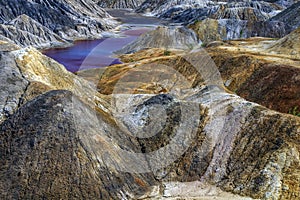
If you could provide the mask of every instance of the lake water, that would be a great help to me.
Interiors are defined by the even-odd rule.
[[[93,40],[77,41],[72,46],[65,48],[56,48],[50,49],[43,51],[44,54],[52,58],[60,63],[65,66],[68,71],[75,72],[85,69],[96,68],[108,66],[115,64],[121,63],[116,57],[115,59],[113,52],[120,49],[124,46],[128,44],[136,39],[142,34],[153,29],[153,27],[148,27],[136,26],[138,27],[131,26],[131,29],[121,31],[117,33],[111,35],[102,39]]]

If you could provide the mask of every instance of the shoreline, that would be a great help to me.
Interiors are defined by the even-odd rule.
[[[160,25],[165,25],[169,22],[153,17],[146,16],[136,13],[135,13],[133,9],[105,9],[111,16],[114,19],[119,22],[119,24],[113,28],[109,30],[101,32],[98,36],[90,37],[83,37],[75,38],[71,40],[67,41],[65,41],[69,43],[54,44],[49,46],[43,47],[43,43],[39,46],[34,47],[43,53],[52,49],[63,49],[68,48],[75,45],[76,42],[85,41],[99,40],[107,38],[110,38],[111,36],[119,34],[122,30],[122,28],[128,27],[128,31],[129,30],[134,27],[156,27]]]

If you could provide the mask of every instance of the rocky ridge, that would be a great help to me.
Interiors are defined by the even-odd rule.
[[[136,10],[139,12],[154,15],[161,18],[169,20],[173,22],[188,25],[199,25],[200,32],[205,32],[204,26],[211,31],[206,31],[209,35],[200,35],[201,39],[205,38],[209,42],[216,38],[227,40],[242,38],[247,38],[255,36],[281,38],[298,27],[297,13],[298,3],[296,3],[287,9],[273,2],[258,1],[244,2],[226,2],[200,1],[146,1]],[[212,35],[213,39],[209,39]]]
[[[145,0],[112,0],[114,1],[106,0],[97,0],[97,4],[102,7],[106,8],[123,9],[128,9],[126,8],[134,9],[140,6],[144,1]]]
[[[283,179],[275,184],[279,177],[288,177],[285,175],[274,174],[274,169],[270,166],[276,166],[275,169],[282,169],[278,159],[284,154],[273,153],[275,154],[263,156],[256,154],[255,158],[251,158],[254,154],[250,155],[246,152],[250,151],[253,153],[257,147],[253,147],[258,143],[254,141],[269,141],[270,138],[261,138],[257,140],[253,138],[252,134],[256,135],[260,133],[266,137],[271,136],[267,133],[262,133],[265,126],[272,127],[277,126],[279,121],[273,121],[276,117],[269,121],[261,122],[268,119],[275,112],[256,107],[252,110],[251,106],[254,105],[259,106],[245,101],[245,104],[241,103],[240,99],[235,99],[236,95],[215,91],[217,92],[212,94],[212,105],[208,108],[214,114],[209,116],[215,120],[222,115],[220,111],[228,109],[226,101],[231,102],[231,104],[234,114],[227,118],[226,122],[226,126],[222,127],[222,134],[227,133],[225,137],[239,137],[238,135],[242,133],[243,137],[236,140],[236,143],[231,143],[232,146],[222,140],[222,142],[218,140],[220,147],[216,148],[226,149],[230,147],[236,150],[227,153],[217,150],[212,153],[213,160],[211,163],[217,164],[207,168],[204,162],[197,167],[197,163],[193,163],[190,168],[184,168],[184,164],[177,163],[163,170],[162,174],[166,174],[166,170],[170,172],[163,180],[169,180],[183,182],[187,181],[204,180],[211,182],[215,182],[219,186],[227,191],[233,191],[238,194],[248,195],[253,198],[272,199],[292,199],[297,197],[293,194],[285,192],[286,190],[280,192],[278,185],[281,183],[291,182]],[[121,57],[123,61],[129,63],[109,67],[103,72],[101,72],[101,79],[98,85],[99,93],[117,95],[119,90],[126,94],[138,94],[140,99],[143,94],[160,94],[165,93],[169,94],[176,90],[175,88],[181,88],[183,91],[186,86],[181,81],[179,77],[175,77],[172,69],[174,69],[178,72],[182,73],[187,80],[191,81],[191,85],[201,85],[202,80],[201,77],[192,76],[196,74],[192,69],[191,63],[187,62],[184,56],[179,55],[176,53],[169,56],[164,56],[164,50],[152,49],[148,49],[132,54],[124,55]],[[237,57],[237,50],[236,52],[232,50],[232,60],[228,60],[228,64],[224,65],[218,65],[225,60],[218,62],[217,58],[213,56],[213,57],[221,71],[221,76],[229,75],[231,69],[232,71],[231,77],[240,70],[243,74],[242,69],[237,69],[238,60],[236,63],[231,62]],[[199,92],[199,96],[194,93],[198,89],[196,89],[191,92],[192,96],[187,95],[185,100],[192,99],[200,103],[203,100],[200,96],[204,93]],[[237,124],[233,123],[235,117],[239,119],[243,118],[244,114],[248,117],[241,123],[245,125],[240,128],[228,130],[228,126],[236,128]],[[267,143],[262,142],[257,152],[274,152],[264,148],[270,147]],[[132,120],[129,113],[126,110],[122,119],[127,124],[131,124]],[[300,172],[295,168],[292,170],[288,170],[294,178],[293,185],[297,183],[299,179],[294,177]],[[151,151],[156,143],[146,142],[141,140],[146,146],[145,152]],[[265,158],[271,156],[274,163],[267,164],[260,160],[261,156]],[[263,194],[259,191],[263,188],[269,188],[273,192]],[[290,127],[295,128],[296,135],[299,135],[299,124],[295,124]],[[286,131],[282,130],[278,131],[279,135],[275,134],[274,139],[283,135]],[[255,172],[260,165],[264,165],[265,168],[257,174]],[[273,177],[271,182],[267,181],[270,186],[266,186],[264,181],[269,178],[265,177]],[[249,73],[251,77],[250,69],[245,65],[244,73]],[[244,140],[253,141],[253,145],[243,143]],[[299,191],[299,186],[291,186],[292,190]],[[281,146],[283,144],[278,139],[274,144]],[[292,71],[296,68],[289,65],[288,70]],[[97,73],[94,69],[89,75],[93,76]],[[224,161],[224,155],[229,155],[228,161]],[[239,59],[245,59],[245,55],[238,55]],[[243,75],[239,74],[239,79],[236,81],[242,81]],[[264,84],[268,84],[271,88],[273,82],[264,82]],[[241,158],[246,166],[235,166],[241,164]],[[244,111],[238,111],[237,105],[239,105],[242,104],[240,108]],[[151,79],[142,75],[146,73],[150,76],[151,74]],[[134,96],[129,100],[132,104],[137,100],[133,100]],[[232,160],[235,156],[240,161],[234,161]],[[220,155],[220,160],[215,160],[217,155]],[[225,48],[219,50],[226,54]],[[88,72],[84,72],[84,76],[88,77]],[[192,148],[200,147],[202,145],[198,144]],[[298,149],[292,154],[298,155]],[[241,151],[244,152],[237,156],[236,153]],[[284,124],[291,122],[289,118]],[[276,130],[272,129],[271,133],[276,133]],[[204,127],[209,127],[209,121]],[[248,158],[244,160],[245,152]],[[262,118],[261,113],[267,114]],[[295,158],[295,162],[298,163],[297,156]],[[186,165],[186,158],[182,158]],[[248,174],[249,170],[253,172],[253,174]],[[224,166],[233,166],[229,169]],[[140,77],[138,78],[130,79],[130,77]],[[300,97],[295,96],[294,101]],[[193,155],[199,155],[200,149],[197,153]],[[212,50],[209,55],[214,55]],[[249,63],[251,58],[244,63]],[[203,59],[198,62],[203,64]],[[249,114],[247,111],[248,108],[251,110]],[[292,119],[299,120],[296,116]],[[257,163],[253,164],[257,158],[258,159]],[[176,170],[171,168],[176,165]],[[184,174],[189,170],[189,175]],[[226,169],[222,168],[221,162]],[[282,68],[282,66],[277,65],[278,68]],[[209,160],[211,155],[205,159]],[[241,172],[243,168],[246,172]],[[257,61],[253,60],[254,65]],[[121,96],[125,99],[126,95]],[[264,71],[258,77],[265,73]],[[259,124],[258,126],[254,126],[254,124]],[[245,106],[247,103],[250,107]],[[288,117],[289,115],[281,114]],[[230,171],[235,168],[237,170]],[[164,70],[163,66],[167,67]],[[159,68],[156,72],[156,67]],[[299,72],[294,73],[299,75]],[[231,177],[236,175],[236,178]],[[275,72],[279,74],[282,72]],[[200,175],[198,174],[204,174],[204,176]],[[263,173],[264,178],[261,177]],[[276,67],[275,63],[272,64]],[[123,106],[119,109],[122,110]],[[119,106],[124,104],[118,104]],[[254,122],[254,118],[257,120]],[[249,124],[249,130],[247,127]],[[150,143],[150,146],[146,145]],[[236,164],[231,164],[232,162]],[[188,155],[189,153],[184,154]]]
[[[262,1],[241,2],[237,1],[233,2],[223,2],[203,1],[188,0],[184,1],[160,1],[158,2],[154,1],[144,2],[136,11],[146,13],[150,11],[151,15],[155,15],[159,17],[168,18],[175,20],[175,22],[187,22],[185,16],[187,16],[190,11],[190,15],[194,14],[194,18],[193,21],[199,19],[199,15],[195,11],[202,13],[203,17],[209,17],[217,19],[231,19],[250,20],[254,20],[256,21],[261,20],[265,20],[273,16],[277,13],[281,11],[283,8],[275,4]],[[206,13],[202,12],[206,10]]]
[[[89,82],[68,72],[60,65],[32,48],[28,48],[10,52],[2,52],[1,62],[7,64],[1,66],[8,74],[1,84],[3,91],[11,91],[2,95],[4,107],[12,109],[1,109],[4,114],[0,128],[1,141],[0,146],[1,163],[0,168],[0,198],[122,198],[126,199],[149,198],[176,198],[180,197],[193,198],[193,193],[181,194],[173,192],[177,187],[186,188],[190,182],[200,182],[200,186],[205,190],[207,184],[217,185],[222,190],[251,198],[286,199],[298,198],[300,174],[299,169],[299,117],[278,113],[254,103],[249,102],[223,89],[223,82],[218,76],[217,72],[206,66],[214,66],[213,61],[204,51],[195,51],[189,54],[179,51],[166,55],[163,49],[159,51],[150,49],[124,56],[129,63],[112,66],[104,70],[97,86],[99,93],[91,87]],[[169,155],[158,150],[172,143],[179,154],[171,154],[170,159],[174,162],[164,166],[163,159]],[[139,130],[159,130],[151,138],[135,137]],[[190,142],[182,143],[184,134],[189,129],[194,136]],[[153,157],[140,157],[137,153],[145,154],[157,151],[163,153]],[[157,129],[162,119],[167,119],[161,130]],[[120,153],[119,149],[129,151],[128,157]],[[166,112],[158,113],[157,106]],[[199,66],[200,71],[195,70],[194,66]],[[145,169],[147,173],[136,173]],[[212,193],[216,197],[222,193]],[[161,165],[158,170],[151,170]],[[232,196],[238,200],[242,197]],[[193,55],[198,57],[193,61]],[[180,148],[186,147],[185,152]],[[93,70],[93,76],[97,75]]]
[[[68,42],[56,34],[52,31],[41,24],[37,22],[31,18],[25,15],[21,15],[15,19],[4,24],[0,24],[0,34],[13,41],[18,45],[22,47],[31,46],[39,47],[39,48],[52,46],[56,46],[67,45]]]
[[[245,40],[233,41],[214,47],[213,44],[209,44],[207,50],[214,60],[220,71],[226,87],[240,96],[250,101],[258,103],[271,109],[279,111],[283,113],[287,113],[294,108],[300,106],[299,101],[300,96],[299,95],[300,90],[299,85],[300,64],[299,60],[299,56],[286,54],[285,52],[280,53],[270,52],[268,48],[270,44],[273,45],[277,43],[277,41],[260,38],[252,38]],[[295,48],[289,51],[298,51]]]
[[[17,44],[24,46],[29,44],[37,47],[41,45],[51,46],[51,43],[65,43],[65,40],[69,40],[93,38],[97,38],[101,37],[101,32],[113,27],[117,24],[108,13],[91,1],[71,0],[63,0],[55,1],[49,0],[45,1],[33,0],[35,1],[15,0],[10,1],[0,1],[0,8],[1,12],[0,17],[0,22],[2,25],[2,34],[3,34],[16,41]]]
[[[288,8],[282,12],[270,19],[272,21],[277,21],[284,22],[286,27],[287,33],[289,33],[291,32],[300,26],[300,18],[299,14],[300,10],[300,2],[298,2],[292,5]]]
[[[208,18],[201,21],[196,22],[188,27],[194,30],[197,35],[201,41],[205,44],[213,41],[224,40],[230,40],[234,39],[255,37],[259,36],[264,37],[280,38],[286,35],[285,25],[281,22],[257,21],[251,22],[253,21],[239,20],[225,19],[221,19],[217,20]]]
[[[271,44],[268,48],[269,52],[275,52],[280,54],[284,54],[295,58],[300,58],[300,40],[299,42],[300,34],[300,28],[297,29],[288,35],[282,38],[276,42]]]
[[[184,27],[168,27],[160,26],[152,31],[146,33],[142,35],[136,40],[119,50],[115,52],[118,54],[123,54],[132,53],[143,49],[150,48],[165,48],[166,50],[171,49],[180,49],[185,50],[190,49],[200,44],[200,42],[197,38],[196,34],[188,29]]]
[[[209,1],[193,0],[186,0],[176,1],[172,0],[168,1],[159,1],[161,0],[153,1],[147,0],[143,2],[143,3],[137,10],[137,12],[150,13],[148,14],[160,16],[161,15],[169,10],[173,8],[177,8],[181,9],[182,8],[184,9],[196,7],[196,8],[200,7],[202,8],[207,6],[208,4],[209,6]]]

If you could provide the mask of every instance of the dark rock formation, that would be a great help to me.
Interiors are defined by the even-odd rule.
[[[1,199],[22,199],[26,198],[37,199],[43,198],[62,199],[91,199],[128,198],[133,194],[144,194],[152,184],[156,186],[157,182],[152,174],[132,174],[113,171],[107,167],[104,163],[96,160],[93,154],[83,141],[85,137],[83,131],[76,128],[76,122],[73,118],[73,106],[75,106],[79,109],[87,109],[79,100],[75,101],[79,104],[73,105],[74,100],[72,93],[67,91],[52,91],[41,96],[26,104],[13,116],[1,125],[1,136],[0,153],[1,157],[0,178],[0,183]],[[97,133],[97,127],[88,127],[93,129]],[[92,132],[88,133],[92,136]]]
[[[179,23],[190,24],[195,22],[195,19],[200,20],[198,21],[203,20],[207,18],[207,16],[209,16],[211,12],[211,9],[209,8],[180,8],[182,7],[176,8],[176,7],[170,9],[164,13],[160,15],[161,18],[168,19],[173,22],[175,23]]]
[[[300,14],[299,16],[300,10],[300,2],[294,4],[282,12],[270,19],[272,21],[279,21],[284,23],[285,24],[287,33],[289,33],[294,30],[300,26]]]

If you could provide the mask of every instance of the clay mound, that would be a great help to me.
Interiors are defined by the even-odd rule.
[[[300,28],[297,29],[288,35],[279,40],[270,46],[268,49],[269,52],[275,52],[277,53],[290,55],[295,57],[300,58]]]
[[[120,50],[115,53],[122,54],[131,53],[136,52],[143,49],[152,48],[176,49],[181,49],[186,50],[198,44],[199,44],[196,34],[192,31],[186,28],[182,27],[158,27],[158,28],[150,32],[144,34],[139,37],[138,39],[127,45]]]

